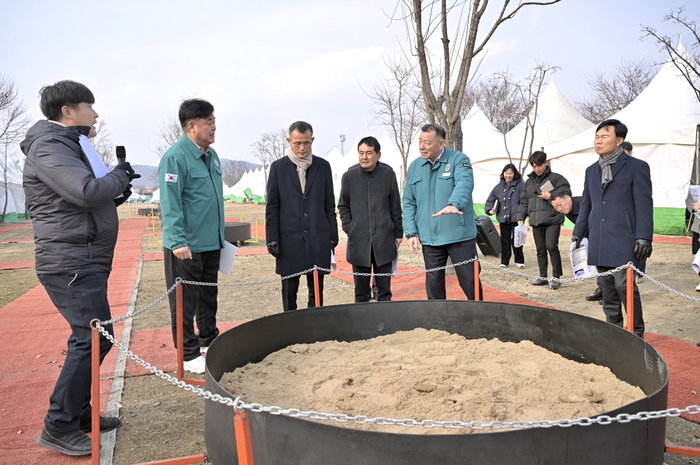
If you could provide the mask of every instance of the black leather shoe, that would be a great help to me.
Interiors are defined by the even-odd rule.
[[[602,300],[602,290],[599,286],[594,292],[593,294],[585,297],[586,301],[598,301]]]
[[[100,416],[100,433],[111,431],[119,427],[123,424],[120,419],[116,417],[108,417]],[[92,430],[92,420],[91,418],[86,421],[80,421],[80,430],[85,433],[90,433]]]
[[[549,284],[547,279],[542,277],[540,277],[535,281],[531,282],[532,285],[537,286],[544,286]]]
[[[67,455],[75,456],[92,454],[92,442],[90,437],[80,430],[76,430],[68,433],[51,433],[45,426],[36,442],[39,446],[60,452]]]
[[[552,281],[550,284],[550,289],[555,290],[559,289],[561,287],[561,283],[556,281]]]

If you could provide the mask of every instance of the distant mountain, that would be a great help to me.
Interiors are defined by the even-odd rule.
[[[154,190],[158,187],[157,174],[158,166],[142,165],[133,164],[132,167],[141,177],[132,181],[132,186],[140,190]],[[222,158],[221,161],[225,167],[228,163],[235,163],[243,165],[245,170],[254,170],[260,168],[262,165],[246,161],[238,160],[233,160]]]
[[[262,167],[262,165],[246,161],[238,160],[233,160],[225,158],[221,158],[222,163],[224,164],[232,162],[235,162],[241,164],[245,167],[246,170],[254,170]]]

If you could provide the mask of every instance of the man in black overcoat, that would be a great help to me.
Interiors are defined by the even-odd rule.
[[[631,262],[638,268],[644,267],[643,262],[651,255],[653,235],[653,210],[652,189],[649,164],[628,154],[620,147],[627,134],[627,127],[618,120],[610,119],[599,124],[596,132],[594,146],[600,160],[586,169],[583,197],[572,240],[579,244],[587,230],[589,243],[588,264],[596,266],[599,272],[605,272]],[[623,327],[622,302],[626,303],[627,270],[622,270],[612,275],[599,277],[598,281],[603,291],[603,306],[607,322]],[[634,288],[634,332],[642,338],[644,331],[644,325],[640,295],[635,281]]]
[[[374,276],[377,289],[377,301],[391,301],[391,278],[392,264],[397,256],[397,248],[402,240],[403,234],[401,200],[395,173],[391,167],[379,161],[381,156],[380,145],[376,138],[370,136],[362,139],[358,144],[359,163],[349,168],[342,178],[340,197],[338,205],[343,230],[348,234],[347,261],[353,265],[353,272],[363,274],[354,276],[355,286],[355,302],[369,302],[371,293],[369,273],[373,272],[385,276]]]
[[[287,141],[290,146],[286,156],[271,164],[267,187],[266,224],[267,249],[276,259],[276,273],[283,277],[316,267],[330,269],[331,255],[338,242],[338,235],[331,167],[327,161],[312,154],[313,130],[310,124],[298,120],[290,126]],[[300,276],[282,280],[283,311],[297,310],[297,298]],[[308,307],[315,307],[315,295],[312,273],[307,273]],[[326,272],[319,272],[319,294],[321,305],[323,304],[323,277]]]

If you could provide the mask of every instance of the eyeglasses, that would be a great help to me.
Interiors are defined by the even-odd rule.
[[[308,147],[310,147],[312,143],[311,141],[302,141],[304,142],[296,141],[298,142],[293,142],[291,145],[297,148],[301,146]]]
[[[554,203],[551,204],[553,208],[556,212],[563,212],[564,208],[564,206],[563,202],[559,202],[559,203],[555,205]]]

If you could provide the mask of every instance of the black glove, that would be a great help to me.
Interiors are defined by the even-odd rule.
[[[331,250],[334,255],[335,255],[335,249],[338,244],[338,241],[331,241]]]
[[[579,248],[581,246],[581,242],[583,238],[578,236],[572,236],[571,241],[576,244],[575,248]]]
[[[116,169],[123,169],[126,173],[130,182],[134,179],[140,178],[142,176],[139,174],[135,173],[129,162],[125,161],[124,162],[120,162],[116,167]]]
[[[117,207],[121,205],[128,200],[128,199],[132,193],[131,189],[132,185],[128,184],[126,188],[122,194],[122,196],[114,199],[115,204]]]
[[[268,243],[267,244],[267,248],[269,253],[275,258],[279,256],[279,243],[276,241],[272,241]]]
[[[651,241],[644,239],[636,239],[634,250],[636,257],[640,260],[644,260],[648,259],[651,255],[652,251],[652,245]]]

